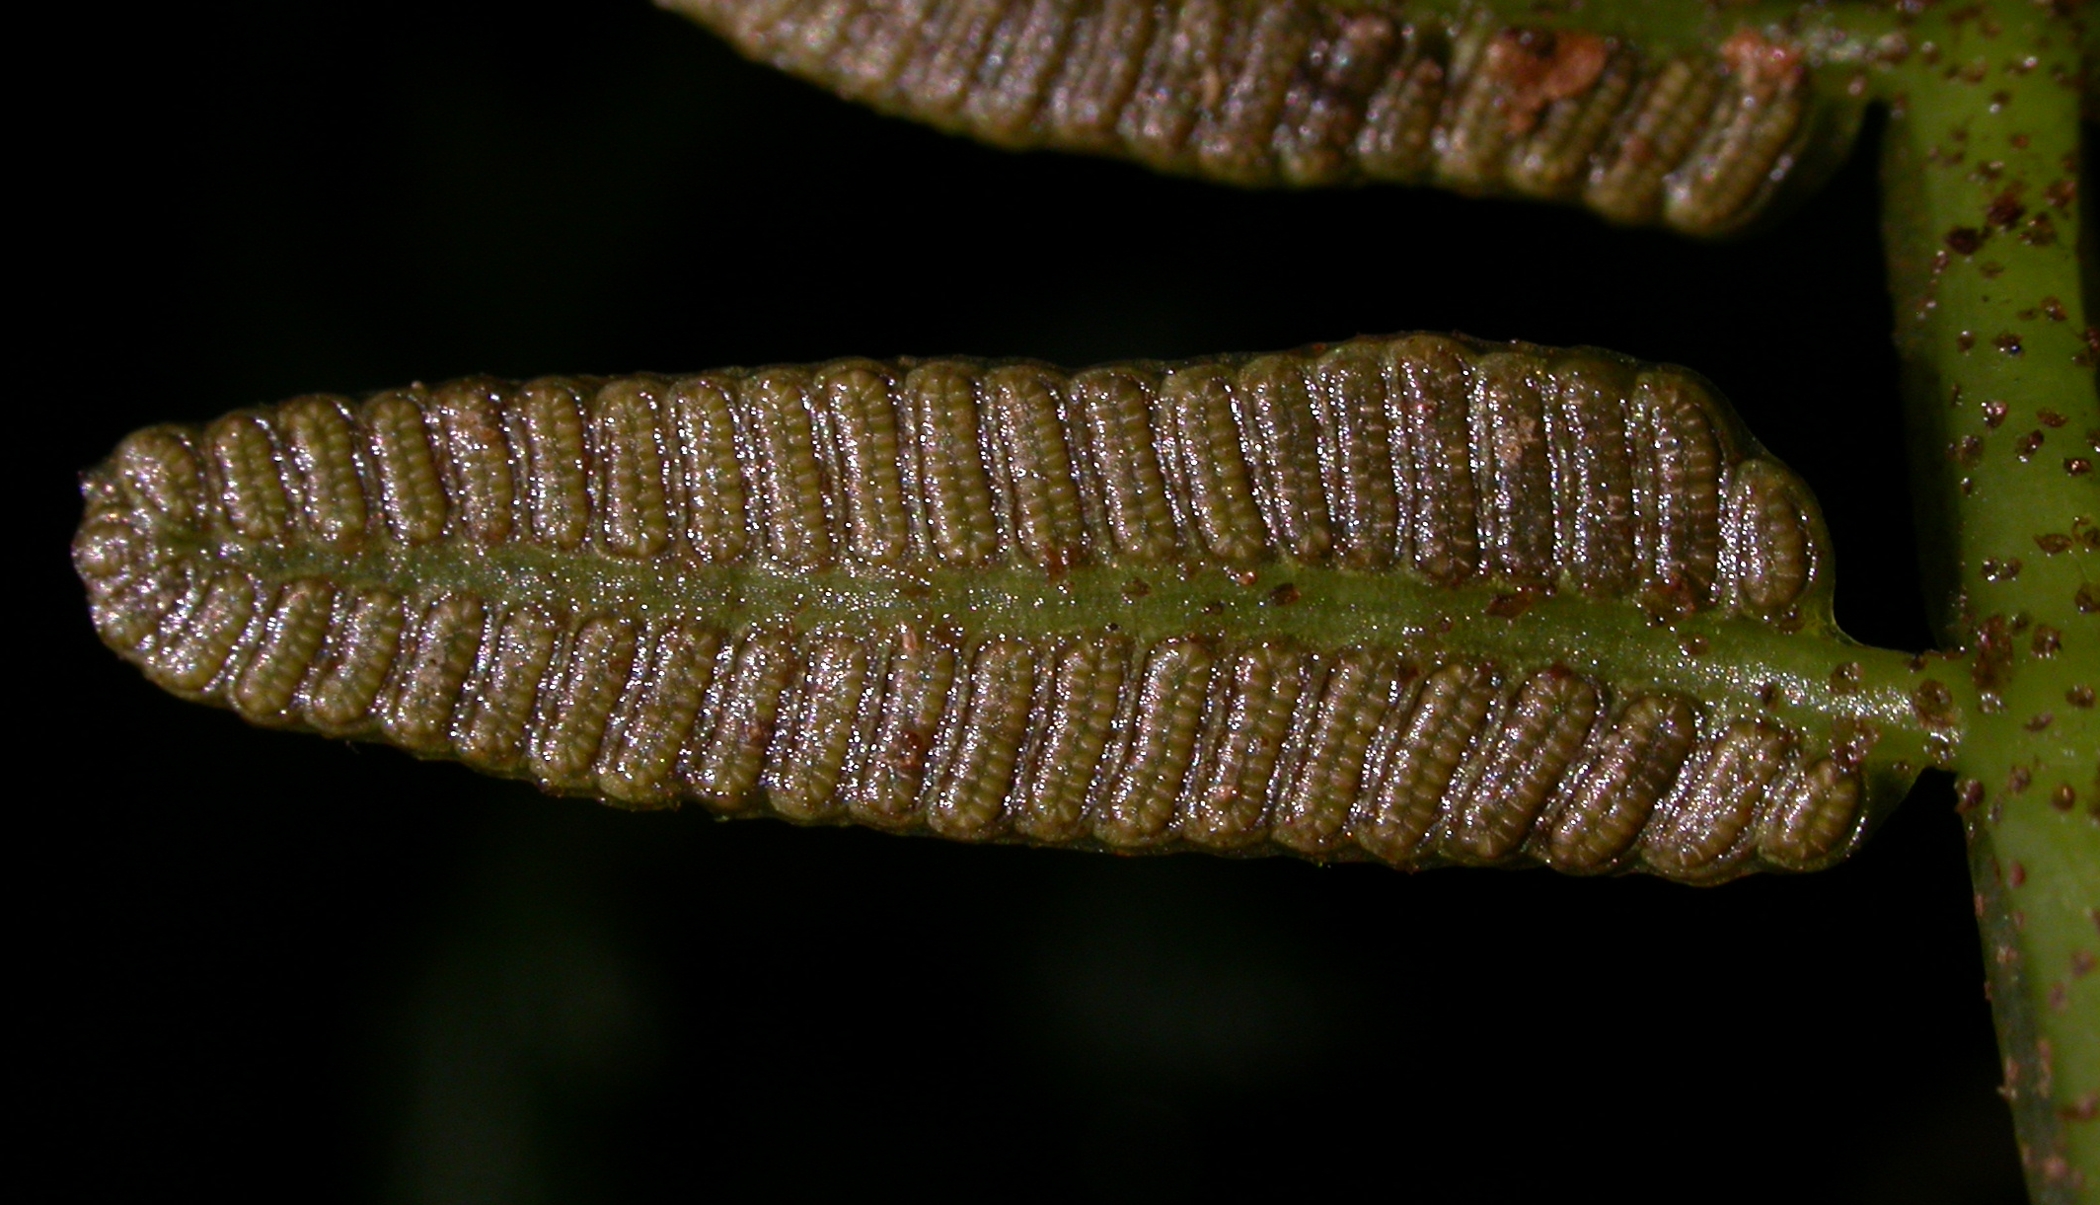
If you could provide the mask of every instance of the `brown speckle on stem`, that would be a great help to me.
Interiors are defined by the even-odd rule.
[[[2026,213],[2026,207],[2019,200],[2014,189],[2008,189],[1996,196],[1987,209],[1985,217],[1987,224],[2001,228],[2009,228],[2019,221]]]
[[[1956,814],[1967,814],[1982,804],[1985,796],[1985,788],[1979,780],[1965,779],[1957,786]],[[1980,893],[1977,898],[1978,916],[1982,915],[1983,904]]]
[[[1942,683],[1935,679],[1926,679],[1913,689],[1911,701],[1914,712],[1927,725],[1933,727],[1950,727],[1955,721],[1955,712],[1951,691]],[[1964,789],[1973,788],[1979,801],[1982,793],[1981,785],[1971,780]]]
[[[1523,614],[1530,609],[1534,601],[1530,594],[1522,592],[1497,594],[1487,605],[1486,610],[1488,614],[1500,618],[1513,619]]]

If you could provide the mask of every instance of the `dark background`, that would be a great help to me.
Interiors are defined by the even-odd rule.
[[[1907,507],[1870,151],[1806,207],[1754,239],[1715,247],[1607,229],[1580,213],[1388,190],[1297,195],[1232,192],[1081,158],[1004,155],[877,116],[750,65],[678,18],[623,3],[83,6],[77,27],[18,42],[17,167],[16,287],[37,316],[16,329],[16,576],[31,601],[18,623],[15,919],[26,1159],[45,1200],[142,1200],[198,1188],[224,1199],[594,1201],[865,1190],[1166,1202],[1240,1190],[1502,1201],[1591,1190],[1626,1200],[2017,1201],[2020,1192],[1949,787],[1932,777],[1857,860],[1828,874],[1694,890],[1651,881],[1093,856],[614,812],[381,750],[268,731],[165,696],[97,644],[66,560],[78,472],[133,428],[322,389],[352,392],[467,373],[660,371],[861,354],[1029,355],[1069,363],[1272,348],[1411,328],[1604,346],[1705,371],[1824,498],[1840,554],[1840,619],[1869,643],[1928,644]]]

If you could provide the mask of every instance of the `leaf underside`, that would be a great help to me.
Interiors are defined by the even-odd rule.
[[[320,396],[132,436],[89,477],[75,555],[102,637],[164,687],[265,723],[369,740],[633,807],[696,803],[720,813],[1133,852],[1192,848],[1427,865],[1542,863],[1578,874],[1641,870],[1692,882],[1824,866],[1850,852],[1923,764],[1952,704],[1899,655],[1852,645],[1831,624],[1828,539],[1807,488],[1749,438],[1724,402],[1696,375],[1599,353],[1404,335],[1275,354],[1064,371],[1033,362],[851,360],[672,377],[459,382],[350,399]]]

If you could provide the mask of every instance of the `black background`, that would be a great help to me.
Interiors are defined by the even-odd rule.
[[[1863,855],[1830,874],[1694,890],[1656,882],[1175,858],[1130,860],[616,812],[380,750],[268,731],[165,696],[96,643],[66,559],[78,472],[133,428],[317,390],[358,391],[455,375],[684,369],[861,354],[1030,355],[1067,363],[1261,349],[1411,328],[1604,347],[1703,370],[1824,497],[1840,554],[1840,620],[1869,643],[1928,644],[1907,504],[1870,150],[1805,208],[1752,239],[1715,247],[1603,227],[1581,213],[1384,189],[1301,195],[1230,191],[1063,155],[1005,155],[874,115],[752,66],[676,17],[623,3],[100,6],[15,49],[33,91],[18,111],[16,286],[37,317],[17,326],[14,577],[31,601],[17,620],[16,925],[29,1160],[53,1199],[138,1200],[196,1187],[228,1199],[594,1201],[872,1189],[1163,1202],[1249,1190],[1500,1201],[1590,1191],[1630,1200],[2017,1201],[2020,1193],[1948,784],[1931,777]]]

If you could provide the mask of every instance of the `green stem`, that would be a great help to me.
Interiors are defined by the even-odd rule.
[[[2100,999],[2100,786],[2100,535],[2100,400],[2095,397],[2093,335],[2081,285],[2077,183],[2081,63],[2077,22],[2030,3],[2003,2],[1932,11],[1905,31],[1912,52],[1880,81],[1893,102],[1884,159],[1886,236],[1920,495],[1928,580],[1944,641],[1967,652],[1982,701],[1956,757],[1993,1002],[2029,1187],[2037,1202],[2093,1200],[2100,1191]]]

